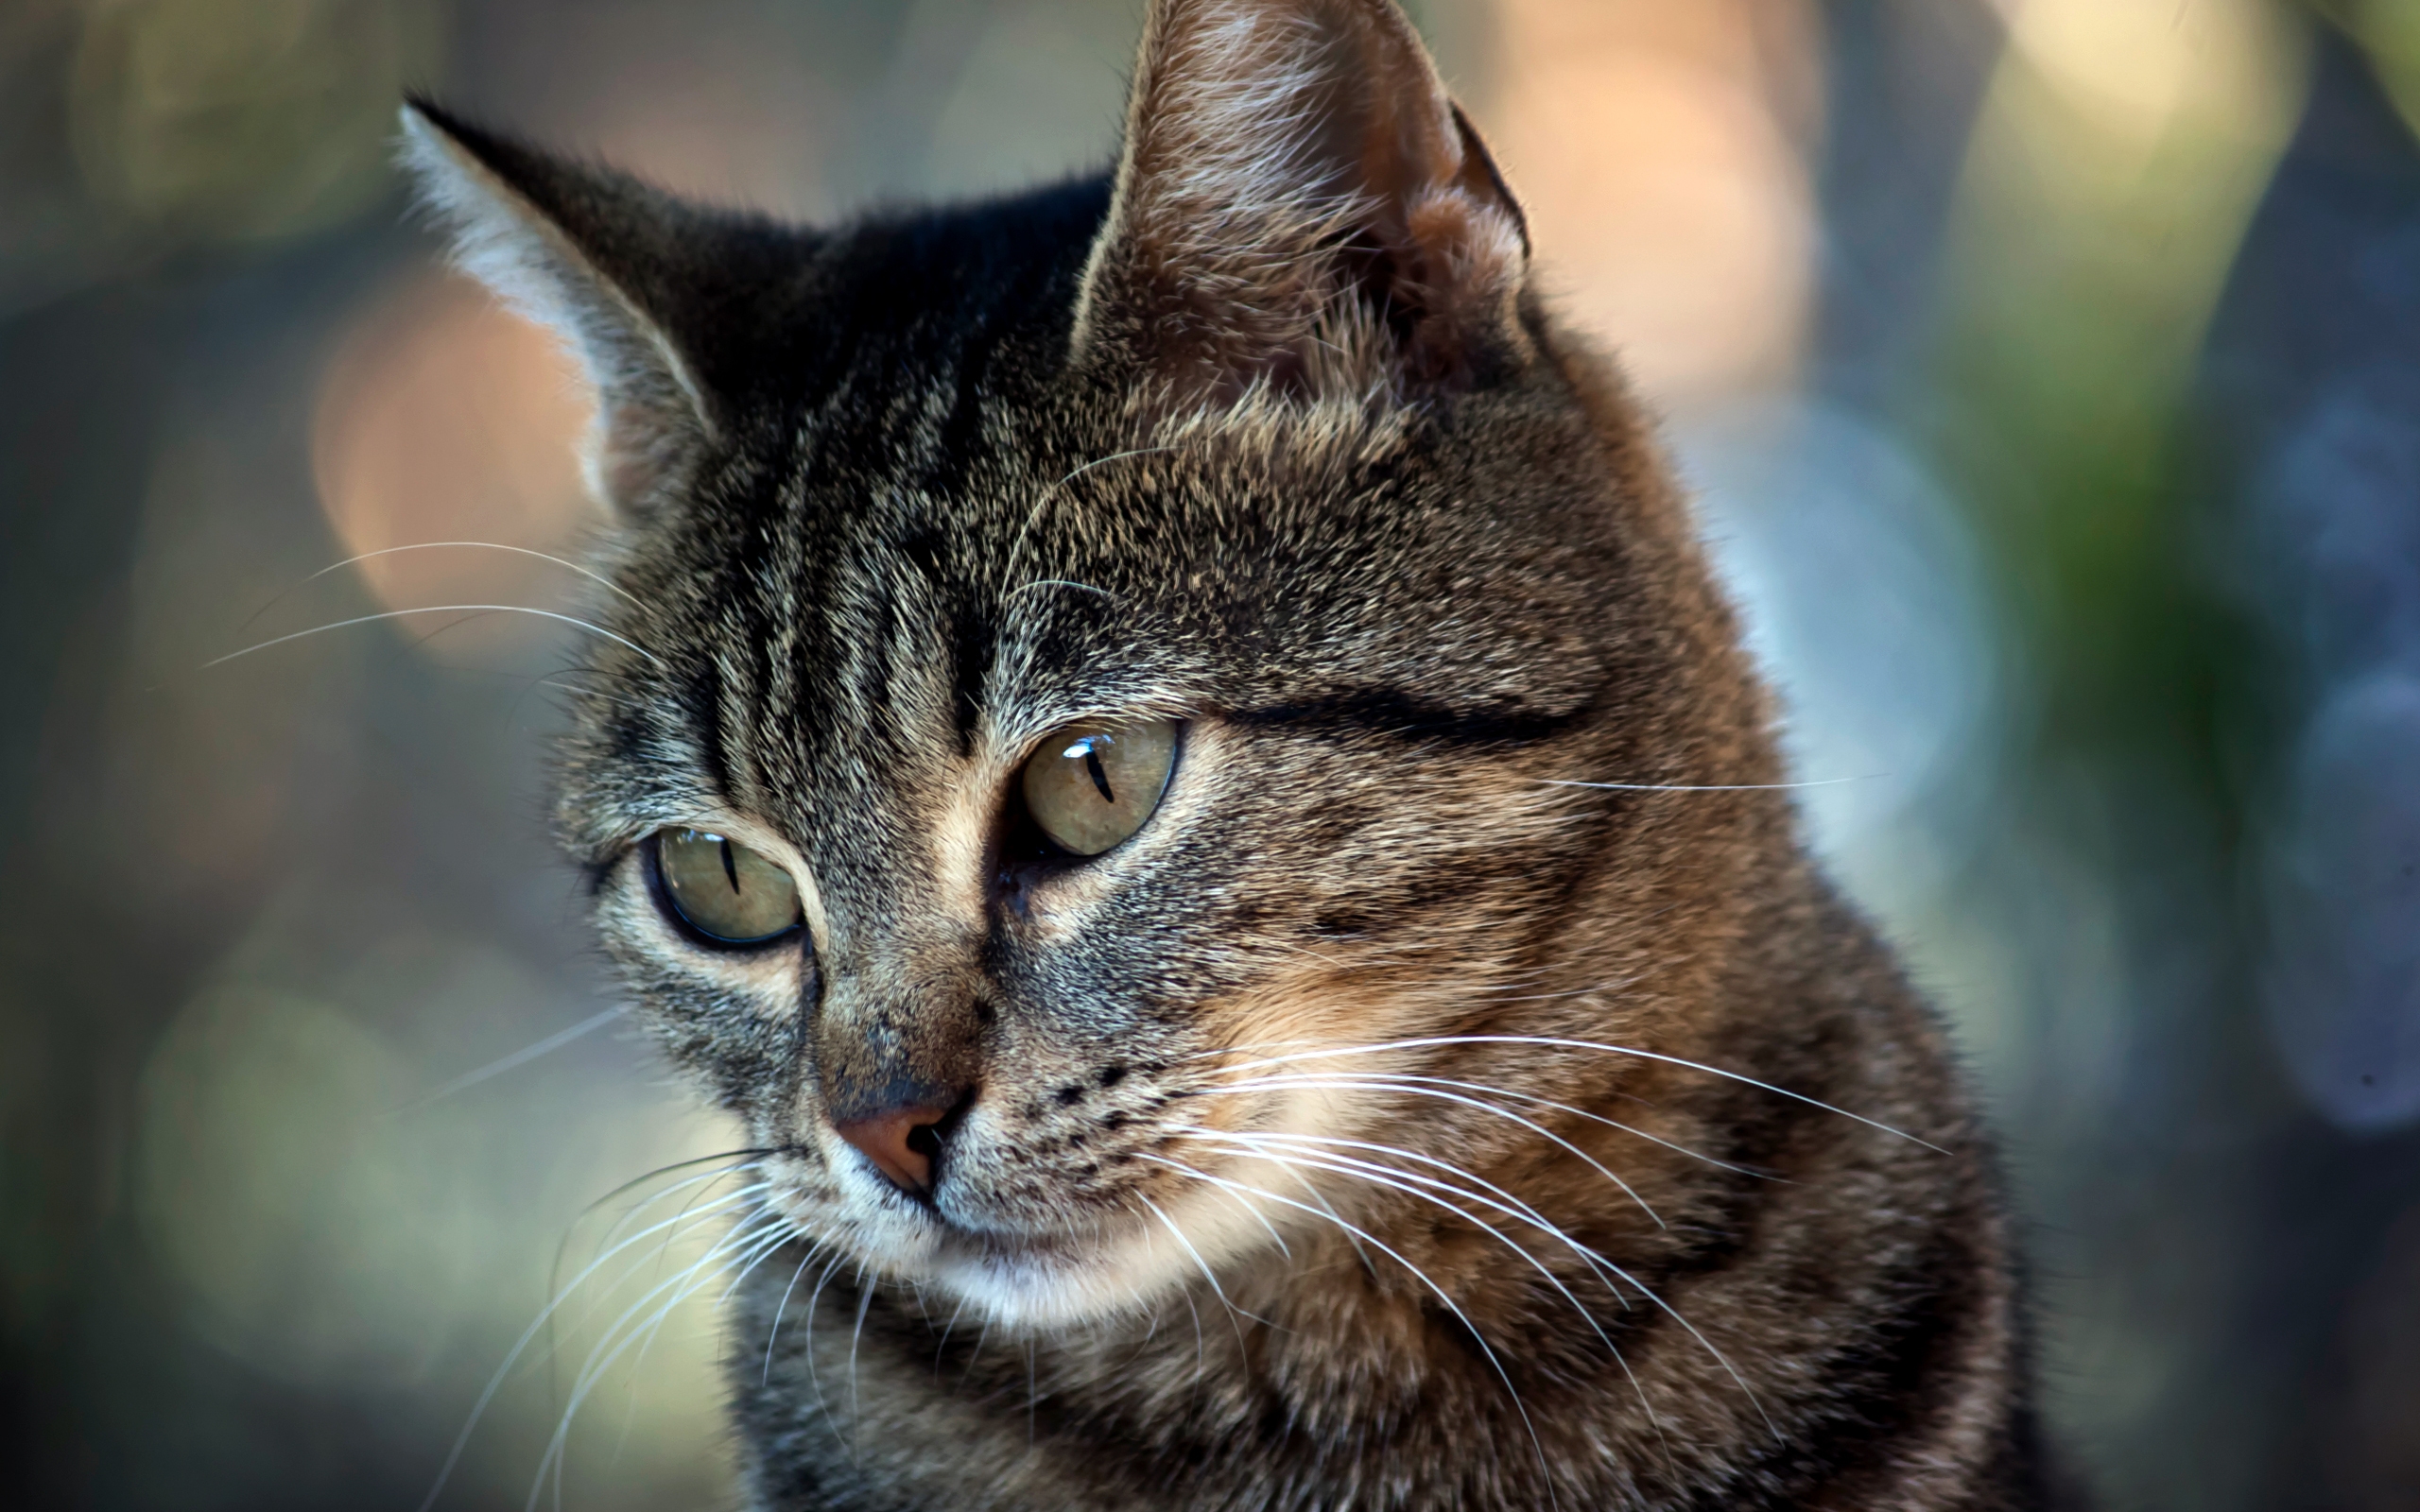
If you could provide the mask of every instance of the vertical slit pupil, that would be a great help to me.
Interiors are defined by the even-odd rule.
[[[1116,800],[1108,780],[1096,743],[1088,743],[1085,749],[1085,764],[1093,782],[1106,801],[1114,804]]]
[[[737,895],[741,890],[732,844],[728,839],[718,837],[722,865],[734,894]]]

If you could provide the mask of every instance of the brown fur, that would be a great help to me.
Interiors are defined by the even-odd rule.
[[[1389,0],[1161,0],[1147,34],[1125,161],[1115,181],[817,234],[696,211],[428,112],[413,128],[431,191],[501,289],[568,326],[603,390],[627,527],[609,560],[619,585],[564,765],[565,833],[596,880],[604,935],[670,1052],[743,1121],[759,1181],[726,1251],[741,1279],[731,1376],[754,1498],[765,1508],[1492,1507],[2028,1509],[2045,1506],[2008,1223],[1936,1021],[1802,850],[1758,683],[1637,405],[1529,296],[1519,213]],[[1102,716],[1181,719],[1184,746],[1161,808],[1122,846],[1080,861],[1023,839],[1015,774],[1051,730]],[[644,839],[673,825],[717,829],[790,868],[805,899],[803,935],[769,950],[715,952],[681,936],[648,885]],[[891,1186],[834,1133],[834,1123],[920,1099],[954,1108],[929,1196]]]

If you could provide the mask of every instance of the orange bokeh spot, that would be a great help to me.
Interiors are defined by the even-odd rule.
[[[375,304],[347,334],[322,382],[313,437],[314,469],[321,506],[347,556],[368,556],[353,568],[384,609],[404,610],[444,604],[513,604],[576,613],[588,582],[567,569],[516,552],[464,546],[392,551],[435,542],[475,541],[569,556],[601,517],[581,483],[575,452],[593,412],[593,399],[579,369],[548,334],[501,309],[484,292],[459,280],[415,279]],[[435,613],[399,618],[397,631],[442,655],[524,644],[556,633],[555,622],[510,612],[465,616]]]

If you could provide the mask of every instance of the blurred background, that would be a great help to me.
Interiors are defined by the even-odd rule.
[[[1618,352],[1665,420],[1789,711],[1815,834],[1947,1007],[2001,1128],[2033,1243],[2052,1417],[2118,1508],[2372,1512],[2420,1507],[2420,0],[1430,0],[1411,7],[1522,197],[1561,305]],[[405,86],[698,194],[816,217],[885,198],[982,192],[1106,162],[1140,8],[1116,0],[4,0],[0,40],[0,1500],[23,1508],[414,1508],[554,1282],[711,1189],[620,1183],[731,1144],[616,1021],[544,824],[544,754],[562,627],[490,605],[574,610],[582,581],[535,556],[414,545],[469,539],[562,553],[595,524],[567,457],[587,401],[548,343],[440,270],[387,161]],[[683,1254],[647,1244],[601,1269],[502,1379],[440,1505],[519,1506],[602,1339],[647,1337],[596,1377],[562,1453],[565,1504],[610,1509],[724,1503],[712,1291],[663,1311]]]

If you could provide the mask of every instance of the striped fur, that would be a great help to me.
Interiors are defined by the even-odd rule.
[[[695,208],[422,109],[409,149],[475,270],[564,330],[604,394],[600,482],[626,522],[605,563],[619,587],[589,670],[562,762],[562,831],[594,877],[603,936],[671,1057],[739,1120],[773,1176],[732,1330],[732,1395],[755,1505],[789,1508],[1704,1508],[2014,1512],[2051,1504],[2033,1429],[2009,1220],[1936,1020],[1803,851],[1760,690],[1656,445],[1617,381],[1529,297],[1520,215],[1389,0],[1161,0],[1149,25],[1125,162],[1113,179],[812,232]],[[1175,778],[1140,833],[1090,862],[1035,860],[1004,839],[1019,764],[1070,719],[1140,713],[1184,722]],[[666,922],[636,848],[673,825],[725,832],[791,869],[806,902],[805,939],[770,953],[704,952]],[[824,1078],[947,1061],[975,1084],[927,1202],[890,1186],[831,1131]]]

